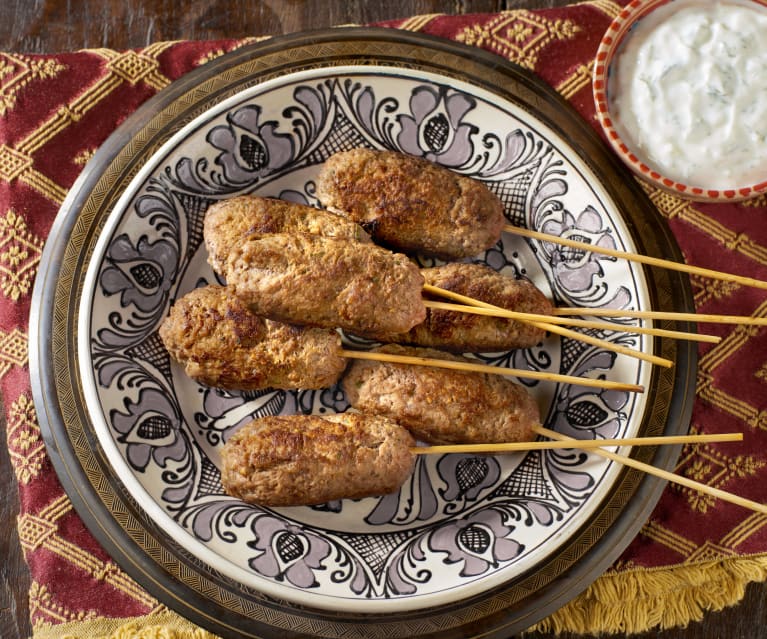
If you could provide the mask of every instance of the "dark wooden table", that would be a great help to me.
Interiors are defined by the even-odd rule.
[[[91,47],[127,48],[144,46],[158,40],[227,38],[283,33],[350,23],[360,24],[424,13],[467,13],[565,5],[571,0],[380,0],[372,2],[361,0],[271,0],[267,1],[199,0],[188,2],[169,0],[1,0],[0,5],[0,50],[30,53],[47,53]],[[5,412],[0,395],[0,639],[19,639],[31,636],[32,632],[28,619],[29,576],[13,523],[18,511],[16,480],[10,464],[5,438]],[[742,603],[724,611],[708,613],[702,622],[691,624],[688,628],[642,633],[637,639],[750,639],[767,636],[767,610],[764,585],[749,586]],[[554,635],[533,634],[530,639],[546,639]]]

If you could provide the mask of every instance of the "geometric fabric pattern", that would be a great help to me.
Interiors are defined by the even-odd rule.
[[[44,57],[0,53],[0,389],[10,457],[20,488],[19,536],[32,578],[29,609],[36,633],[61,623],[84,623],[103,618],[140,618],[167,611],[117,567],[84,526],[60,486],[45,451],[31,398],[27,340],[31,294],[43,246],[59,207],[90,157],[120,123],[151,97],[198,65],[253,40],[208,42],[164,42],[127,52],[97,49]],[[574,602],[570,610],[593,610],[634,581],[655,575],[690,590],[691,600],[710,603],[707,584],[722,576],[710,566],[763,566],[746,579],[767,577],[767,517],[670,484],[648,522],[612,568],[585,595]],[[699,365],[692,427],[696,433],[743,432],[744,442],[684,448],[675,472],[757,501],[767,501],[767,328],[700,323],[699,331],[721,336],[720,343],[699,345]],[[380,24],[453,40],[486,50],[530,69],[559,92],[588,123],[598,130],[591,93],[591,72],[599,39],[627,1],[594,0],[556,9],[451,16],[438,14],[417,16]],[[645,186],[649,198],[667,220],[688,263],[767,280],[767,196],[740,204],[703,205]],[[694,275],[691,280],[698,312],[767,318],[767,292]],[[595,616],[588,626],[566,607],[541,626],[589,633],[612,629],[605,617]],[[706,576],[694,587],[682,582],[698,566],[706,566]],[[683,624],[696,616],[694,607],[671,620]],[[639,605],[634,601],[614,602],[613,609]]]

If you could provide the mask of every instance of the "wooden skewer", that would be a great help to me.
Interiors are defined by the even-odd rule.
[[[743,441],[743,433],[664,436],[656,436],[594,440],[541,440],[529,442],[509,442],[505,443],[440,445],[411,447],[411,451],[415,454],[434,454],[457,453],[467,454],[482,453],[508,453],[513,452],[572,448],[584,450],[614,446],[627,446],[692,444]]]
[[[721,323],[742,325],[767,326],[767,318],[763,317],[736,316],[673,312],[597,308],[563,307],[555,309],[554,314],[558,316],[583,315],[597,317],[620,317],[642,319],[651,319],[685,321],[692,321],[706,323]]]
[[[719,343],[723,339],[719,336],[640,326],[624,326],[613,323],[578,319],[565,316],[551,316],[501,309],[497,310],[480,307],[454,304],[429,300],[424,300],[425,306],[430,308],[520,320],[546,321],[555,324],[563,324],[600,330],[647,334],[666,338],[712,343]]]
[[[667,367],[674,366],[672,361],[658,356],[638,351],[616,344],[561,327],[548,322],[535,322],[530,323],[544,330],[587,343],[615,352],[623,354],[651,363]],[[491,309],[495,311],[506,311],[500,307],[432,285],[424,284],[423,290],[431,293],[458,300],[470,306]]]
[[[673,361],[656,355],[639,351],[614,343],[587,335],[547,322],[531,322],[537,327],[552,333],[578,340],[596,346],[650,363],[669,368],[673,366]]]
[[[663,259],[627,252],[569,239],[507,224],[502,230],[516,235],[558,244],[627,260],[710,278],[722,280],[762,289],[767,289],[767,281],[718,271]]]
[[[629,384],[607,380],[588,378],[536,371],[499,367],[477,363],[384,353],[341,349],[340,355],[347,358],[377,361],[384,361],[409,365],[417,365],[500,375],[567,383],[580,386],[634,392],[644,392],[643,385]]]
[[[747,499],[687,478],[626,456],[599,448],[595,448],[593,453],[616,462],[642,471],[670,482],[675,483],[700,492],[763,514],[767,514],[767,505]],[[533,430],[539,434],[560,441],[578,441],[542,427],[538,427]]]

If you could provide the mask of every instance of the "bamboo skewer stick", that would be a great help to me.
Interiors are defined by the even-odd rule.
[[[627,252],[560,237],[511,225],[505,225],[503,230],[512,234],[580,249],[590,252],[599,253],[613,257],[687,273],[736,283],[762,289],[767,289],[767,282],[753,278],[723,272],[664,259]]]
[[[539,322],[535,321],[530,323],[544,330],[587,343],[615,352],[623,354],[651,363],[667,367],[674,366],[672,361],[658,356],[638,351],[613,343],[586,335],[546,322]],[[495,311],[506,311],[500,307],[432,285],[426,284],[422,287],[424,291],[450,298],[472,306],[491,309]]]
[[[613,317],[641,319],[651,319],[685,321],[691,321],[707,323],[722,323],[742,325],[767,326],[767,317],[758,317],[723,315],[671,312],[597,308],[561,307],[554,310],[556,316],[584,315],[595,317]]]
[[[614,323],[577,319],[565,316],[552,316],[501,309],[497,310],[481,307],[475,307],[428,300],[424,300],[425,307],[430,308],[512,319],[522,321],[544,321],[554,324],[567,324],[573,326],[602,330],[644,334],[675,339],[712,343],[719,343],[723,339],[719,336],[640,326],[623,326]]]
[[[631,357],[668,368],[673,367],[673,361],[671,360],[616,344],[571,330],[548,322],[531,322],[537,327],[549,332],[574,339]]]
[[[376,361],[383,361],[402,364],[427,366],[472,372],[484,373],[566,383],[587,387],[634,392],[644,392],[643,385],[629,384],[608,380],[572,376],[536,371],[498,367],[479,363],[449,360],[375,352],[341,349],[340,355],[352,359],[358,359]]]
[[[479,444],[465,444],[422,446],[412,447],[411,451],[415,454],[434,454],[457,453],[469,454],[480,453],[508,453],[512,452],[559,449],[575,449],[586,450],[616,446],[648,446],[687,444],[714,443],[743,441],[743,433],[726,433],[724,434],[686,435],[672,436],[656,436],[594,440],[541,440],[529,442],[515,442]]]
[[[740,506],[760,513],[767,514],[767,505],[759,503],[707,485],[645,463],[632,458],[599,448],[594,448],[593,453],[616,462],[636,469],[665,480]],[[538,426],[534,431],[539,434],[554,440],[572,442],[577,441],[554,431]]]

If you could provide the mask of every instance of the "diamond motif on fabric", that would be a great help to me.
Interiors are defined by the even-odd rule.
[[[56,532],[56,528],[55,524],[42,518],[27,513],[20,517],[18,523],[18,529],[21,545],[26,552],[31,552],[42,546],[48,538]]]
[[[652,518],[642,527],[641,534],[650,539],[655,543],[659,544],[677,553],[682,557],[688,557],[698,549],[698,545],[694,541],[664,525]]]
[[[45,448],[42,440],[34,406],[32,400],[25,395],[21,395],[11,406],[8,417],[7,426],[7,436],[8,446],[11,462],[20,485],[27,485],[41,473],[45,460]]]
[[[477,24],[465,27],[463,31],[457,35],[456,39],[467,44],[489,49],[531,70],[535,68],[540,51],[553,41],[570,39],[581,30],[573,21],[560,19],[548,20],[543,16],[524,10],[516,10],[502,13],[484,24]]]
[[[30,232],[23,217],[17,214],[11,209],[0,220],[0,288],[5,296],[16,302],[20,297],[29,293],[39,264],[43,245],[43,240]]]
[[[765,462],[755,457],[746,455],[727,456],[710,445],[700,446],[694,447],[690,446],[686,447],[677,467],[677,472],[691,479],[715,488],[726,489],[727,485],[734,480],[752,476],[765,466]],[[696,511],[705,514],[712,508],[716,506],[717,501],[715,497],[687,488],[680,488],[681,492],[685,495],[691,508]]]
[[[737,293],[743,287],[739,284],[722,280],[717,280],[697,275],[691,275],[690,279],[693,286],[696,306],[699,308],[713,301],[719,302]]]
[[[225,48],[218,48],[208,51],[203,54],[194,62],[194,66],[199,66],[215,59],[227,53],[241,48],[249,44],[260,42],[270,39],[272,35],[262,35],[249,37],[239,40],[232,46]]]
[[[15,179],[28,169],[32,167],[33,161],[30,157],[6,145],[0,145],[0,178],[9,182]]]
[[[623,9],[622,6],[613,0],[588,0],[587,4],[599,10],[612,19],[617,17]]]
[[[679,217],[683,217],[685,213],[690,207],[690,203],[687,201],[659,188],[640,182],[642,187],[663,216],[669,219],[673,219]]]
[[[108,68],[122,79],[134,85],[141,81],[149,75],[158,70],[159,64],[157,60],[133,51],[128,51],[109,61]]]
[[[750,198],[739,203],[740,206],[751,208],[761,208],[767,206],[767,194],[763,193],[756,197]]]
[[[13,366],[23,366],[27,363],[28,353],[28,343],[27,336],[19,329],[17,328],[6,334],[0,331],[0,378]]]
[[[566,80],[554,88],[565,98],[569,100],[574,98],[578,92],[591,86],[591,80],[593,72],[594,60],[587,64],[583,64],[577,67],[574,71]]]
[[[12,110],[16,104],[19,93],[31,82],[35,80],[55,77],[58,73],[67,67],[53,59],[38,59],[16,54],[2,53],[0,57],[0,116],[4,116],[8,110]]]

